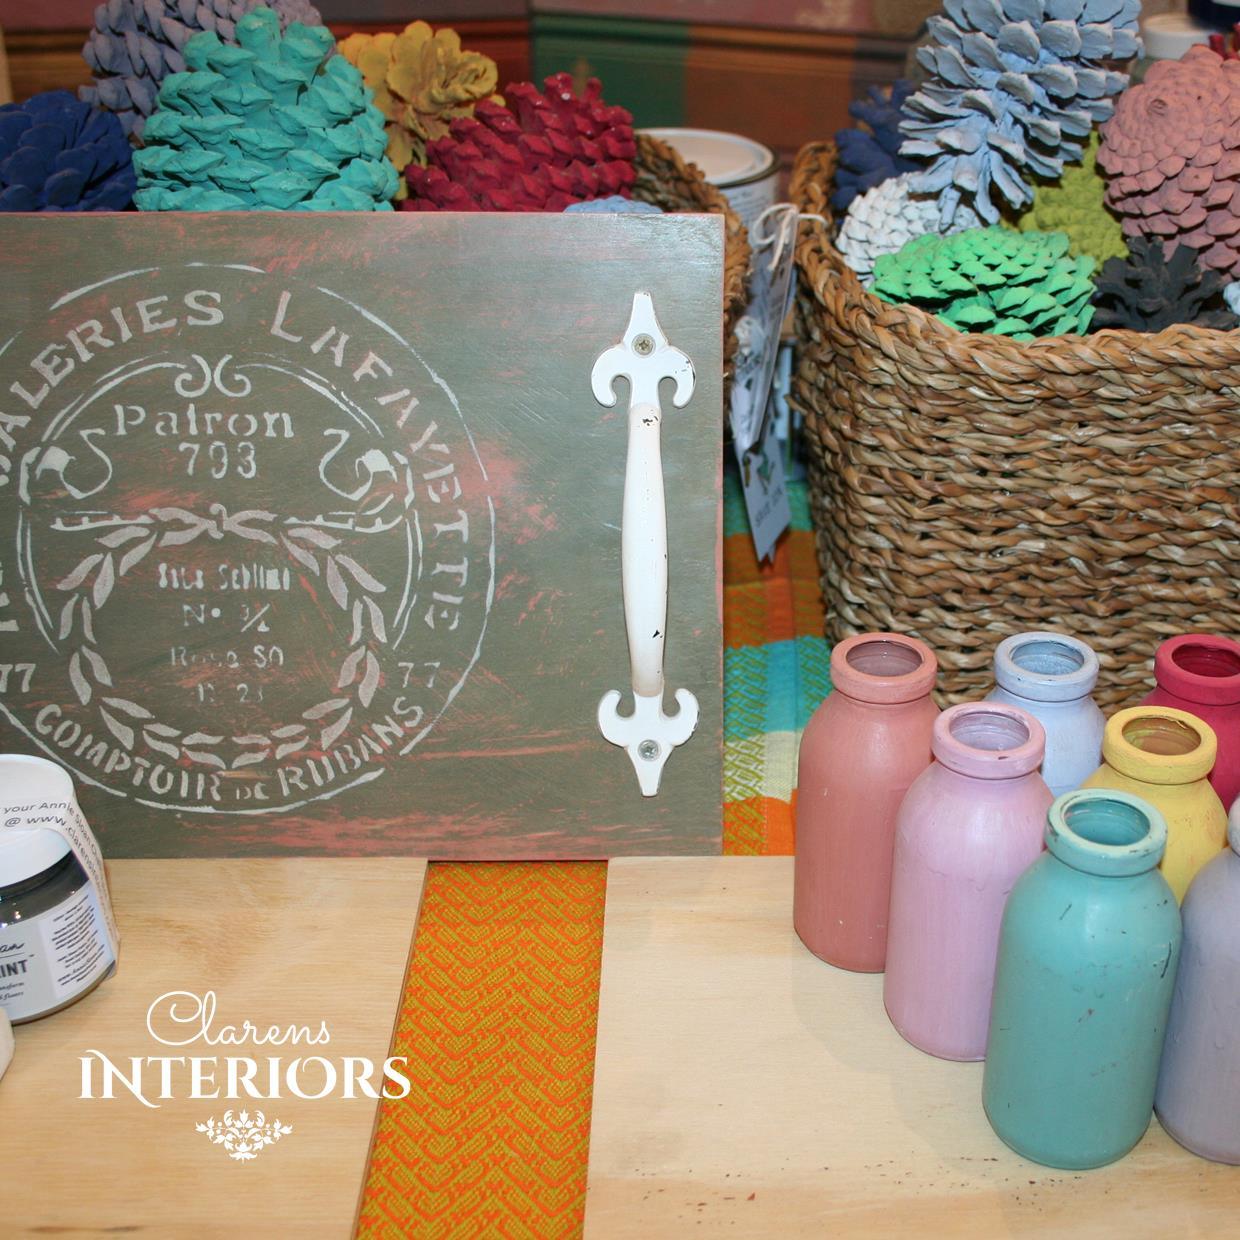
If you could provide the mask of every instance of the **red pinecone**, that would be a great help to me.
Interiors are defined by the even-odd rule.
[[[600,81],[590,78],[582,97],[576,97],[568,73],[547,77],[543,93],[530,82],[511,85],[504,91],[511,108],[482,100],[471,117],[453,118],[448,136],[427,144],[428,166],[411,165],[405,172],[411,195],[399,204],[403,210],[504,211],[561,211],[571,203],[618,194],[627,194],[634,181],[633,159],[636,152],[630,112],[602,102]]]

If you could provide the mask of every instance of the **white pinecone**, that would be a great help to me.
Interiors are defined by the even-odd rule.
[[[871,283],[875,261],[880,255],[897,252],[909,241],[924,234],[941,232],[939,204],[935,195],[914,195],[910,189],[915,173],[907,173],[886,180],[853,199],[847,211],[836,242],[837,248],[864,285]],[[981,222],[973,209],[960,205],[945,235],[980,226]]]

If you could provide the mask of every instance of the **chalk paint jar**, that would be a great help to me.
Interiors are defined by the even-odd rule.
[[[1002,921],[983,1083],[983,1103],[991,1125],[1006,1144],[1027,1158],[1052,1167],[1083,1169],[1114,1162],[1138,1143],[1149,1124],[1181,944],[1181,918],[1174,895],[1158,868],[1168,834],[1159,810],[1127,792],[1091,788],[1058,797],[1047,816],[1046,851],[1016,883]]]
[[[1207,778],[1215,762],[1217,741],[1210,725],[1190,713],[1167,706],[1140,706],[1116,712],[1106,723],[1102,748],[1103,765],[1085,781],[1084,788],[1112,788],[1136,794],[1157,808],[1166,822],[1168,837],[1161,869],[1178,900],[1182,900],[1192,879],[1203,866],[1216,857],[1226,844],[1227,813]]]
[[[10,1022],[3,1008],[0,1008],[0,1078],[4,1075],[13,1057],[15,1044]]]
[[[994,658],[995,687],[987,699],[1017,706],[1037,718],[1046,732],[1046,746],[1041,775],[1055,797],[1079,787],[1099,766],[1105,718],[1091,696],[1100,671],[1096,654],[1086,643],[1068,635],[1037,630],[1009,637],[998,645]]]
[[[1236,801],[1229,816],[1229,848],[1203,868],[1190,887],[1182,907],[1184,939],[1154,1107],[1164,1128],[1183,1146],[1207,1159],[1240,1165],[1240,801]]]
[[[934,724],[934,762],[912,785],[899,810],[892,879],[884,999],[891,1022],[906,1040],[931,1055],[954,1060],[979,1060],[984,1058],[1000,925],[1007,899],[1019,877],[1041,854],[1048,810],[1054,799],[1039,772],[1045,735],[1039,721],[1016,706],[990,702],[959,704],[942,713]]]
[[[1185,711],[1201,719],[1211,727],[1217,740],[1217,755],[1208,779],[1224,806],[1229,807],[1240,794],[1240,643],[1223,636],[1188,634],[1174,637],[1162,642],[1155,655],[1154,674],[1157,687],[1143,700],[1142,705],[1168,706]]]
[[[114,962],[96,890],[63,835],[47,829],[0,829],[0,1006],[14,1025],[33,1020],[71,1005],[105,979]]]
[[[803,734],[799,753],[794,880],[794,925],[799,936],[812,953],[838,967],[861,972],[881,972],[885,963],[892,859],[897,811],[911,783],[930,764],[932,729],[939,712],[930,695],[938,669],[935,656],[923,642],[897,633],[874,633],[850,637],[832,648],[830,670],[833,690],[815,712]]]

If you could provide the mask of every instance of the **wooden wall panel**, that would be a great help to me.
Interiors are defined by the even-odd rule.
[[[685,68],[685,125],[741,133],[774,147],[787,167],[801,144],[828,136],[849,123],[848,106],[869,84],[891,82],[902,75],[908,45],[900,39],[859,39],[846,35],[762,31],[734,28],[693,26]]]
[[[91,79],[81,53],[87,34],[86,28],[59,30],[5,30],[5,37],[14,100],[22,101],[37,92],[54,89],[74,90]],[[527,20],[520,19],[464,21],[454,23],[465,46],[491,56],[498,63],[500,84],[528,78],[530,70],[530,47]],[[400,27],[404,23],[362,23],[352,21],[331,23],[337,39],[355,31],[373,32]]]

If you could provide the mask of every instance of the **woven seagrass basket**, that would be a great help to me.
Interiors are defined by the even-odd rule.
[[[1144,695],[1155,646],[1167,636],[1195,629],[1237,635],[1240,614],[1240,333],[1178,326],[1154,335],[1119,330],[1021,343],[1001,336],[963,334],[916,307],[887,304],[866,292],[832,244],[830,227],[804,222],[797,250],[799,355],[793,397],[806,422],[813,516],[831,639],[866,630],[897,630],[925,639],[939,657],[941,697],[953,703],[988,691],[993,648],[1007,634],[1046,627],[1074,633],[1095,647],[1103,667],[1096,697],[1106,710]],[[791,196],[801,209],[831,219],[828,198],[836,160],[832,143],[803,147],[794,166]]]
[[[632,192],[633,198],[659,206],[666,212],[685,213],[719,213],[725,217],[725,247],[723,292],[725,377],[730,378],[737,344],[735,326],[744,308],[750,251],[746,228],[722,192],[708,182],[697,166],[685,160],[666,142],[639,131],[636,135],[637,151],[635,162],[636,179]]]

